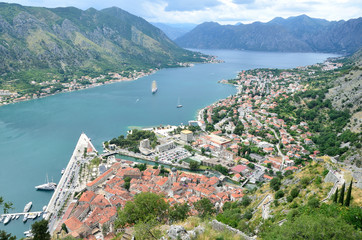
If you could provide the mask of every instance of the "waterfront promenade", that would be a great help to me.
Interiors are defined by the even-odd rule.
[[[72,199],[75,189],[79,186],[75,184],[78,177],[79,169],[78,161],[84,161],[84,157],[83,157],[85,149],[91,148],[93,152],[97,152],[90,140],[86,135],[87,134],[82,133],[79,139],[64,173],[58,184],[58,185],[54,193],[47,206],[46,213],[44,216],[44,218],[49,220],[49,232],[52,233],[55,229],[57,225],[58,218],[58,214],[67,203],[67,201]]]

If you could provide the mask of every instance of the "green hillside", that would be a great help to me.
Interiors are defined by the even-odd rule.
[[[160,30],[141,18],[115,7],[98,11],[92,8],[84,11],[73,7],[51,9],[39,7],[26,7],[16,4],[0,3],[0,89],[31,91],[35,92],[38,90],[29,82],[33,81],[38,82],[55,79],[65,82],[76,77],[87,75],[96,76],[113,72],[140,70],[177,66],[181,62],[198,62],[203,60],[199,54],[182,49],[175,44]]]

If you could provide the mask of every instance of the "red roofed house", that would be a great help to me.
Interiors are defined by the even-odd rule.
[[[97,195],[92,191],[87,191],[83,193],[79,200],[79,204],[82,205],[86,203],[90,203],[94,198]]]
[[[247,169],[247,166],[243,165],[236,165],[238,166],[233,166],[235,167],[231,168],[231,171],[235,174],[239,173],[239,174],[243,172]]]
[[[102,195],[100,194],[98,194],[91,203],[91,208],[92,210],[96,208],[97,207],[99,207],[100,209],[104,209],[103,208],[111,206],[110,202]]]

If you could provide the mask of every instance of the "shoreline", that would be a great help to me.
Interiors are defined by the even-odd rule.
[[[39,96],[35,98],[28,98],[15,101],[7,103],[1,103],[0,101],[0,107],[18,103],[31,101],[34,100],[40,99],[56,95],[65,93],[69,93],[79,91],[97,87],[108,85],[121,82],[128,82],[135,81],[143,77],[149,76],[162,69],[160,69],[152,70],[152,71],[148,73],[144,73],[146,74],[142,76],[133,77],[135,78],[124,79],[110,80],[106,82],[100,83],[96,83],[90,84],[80,88],[69,90],[52,93],[47,94],[42,96]]]
[[[68,90],[66,88],[59,92],[51,93],[47,93],[41,96],[34,97],[26,96],[28,97],[23,96],[19,96],[13,97],[12,102],[6,103],[1,101],[2,96],[13,96],[19,93],[11,94],[10,90],[2,90],[10,93],[7,95],[0,95],[0,107],[12,104],[34,100],[51,96],[63,93],[68,93],[87,89],[115,83],[135,81],[143,77],[149,76],[163,69],[167,69],[167,67],[162,68],[148,69],[150,71],[148,72],[139,71],[141,72],[135,72],[136,76],[134,77],[123,77],[122,79],[119,73],[113,73],[111,72],[107,75],[118,75],[119,77],[114,79],[103,82],[95,82],[88,85],[84,85],[79,88]],[[217,57],[213,56],[207,61],[203,62],[191,62],[179,63],[179,66],[169,67],[171,68],[192,67],[196,64],[220,63],[221,62],[215,58]],[[106,77],[101,75],[93,79],[99,78],[103,79]],[[82,76],[78,81],[89,76]],[[54,85],[49,85],[50,88]],[[55,84],[60,82],[54,82]],[[67,82],[66,84],[71,84]]]

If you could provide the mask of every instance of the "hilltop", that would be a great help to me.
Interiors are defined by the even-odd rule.
[[[34,93],[38,95],[42,87],[37,85],[37,83],[54,80],[58,83],[66,83],[82,76],[89,76],[93,78],[113,72],[120,73],[127,77],[135,71],[148,71],[152,69],[179,66],[186,62],[200,62],[205,61],[200,54],[185,50],[177,46],[160,30],[141,18],[115,7],[99,10],[91,8],[84,11],[73,7],[58,8],[28,7],[15,4],[0,3],[0,89],[14,90],[20,93]]]
[[[294,17],[290,17],[286,19],[280,18],[276,18],[266,23],[256,22],[249,24],[227,25],[221,25],[215,22],[206,22],[199,25],[191,31],[175,40],[176,43],[183,47],[203,49],[232,49],[262,51],[299,52],[327,52],[352,53],[358,50],[362,44],[362,18],[347,20],[349,21],[334,21],[330,22],[322,19],[311,18],[305,15]]]

